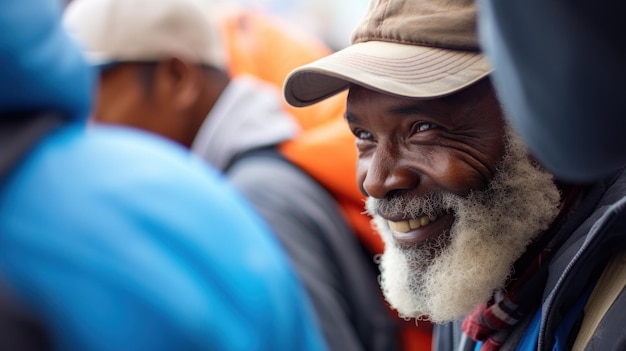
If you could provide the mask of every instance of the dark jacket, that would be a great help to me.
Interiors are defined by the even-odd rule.
[[[622,170],[608,178],[586,187],[584,197],[578,206],[561,227],[561,231],[571,232],[567,240],[553,255],[549,264],[547,281],[544,289],[542,305],[542,318],[538,341],[537,350],[552,350],[557,327],[563,322],[564,317],[579,300],[596,282],[609,260],[618,252],[626,247],[626,171]],[[626,294],[622,291],[600,323],[585,350],[626,350],[626,335],[623,324],[626,319]],[[434,344],[435,350],[458,350],[460,322],[435,327],[436,333]],[[500,350],[514,350],[530,320],[531,315],[519,324]],[[578,331],[579,324],[575,324],[568,339],[573,342]]]

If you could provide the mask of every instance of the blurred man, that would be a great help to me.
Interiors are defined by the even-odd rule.
[[[297,108],[282,102],[301,127],[300,134],[276,146],[279,152],[272,161],[252,162],[254,170],[247,167],[231,168],[231,179],[247,196],[270,222],[289,252],[313,298],[325,333],[332,347],[341,350],[347,350],[353,347],[372,350],[398,349],[408,351],[424,351],[430,348],[432,327],[430,323],[415,323],[399,317],[394,311],[384,312],[389,306],[382,306],[383,297],[376,288],[378,272],[374,262],[376,257],[383,252],[384,244],[371,225],[371,217],[363,212],[364,196],[360,193],[354,181],[356,172],[354,138],[344,121],[345,100],[346,94],[338,94],[322,102],[302,108]],[[330,50],[319,40],[297,26],[263,12],[232,6],[221,6],[213,10],[221,27],[227,49],[227,64],[230,75],[249,74],[281,88],[288,73],[294,68],[330,54]],[[294,194],[293,189],[309,189],[308,194],[315,195],[315,199],[306,198],[301,191]],[[286,186],[288,179],[300,181],[298,185]],[[259,155],[253,155],[239,165],[248,164]]]
[[[372,1],[368,12],[354,32],[352,45],[334,54],[294,70],[288,77],[283,91],[288,102],[296,106],[306,106],[348,89],[345,117],[355,137],[358,153],[357,180],[362,192],[368,196],[367,207],[386,245],[381,261],[383,291],[388,301],[403,315],[442,324],[462,319],[462,338],[452,324],[438,327],[435,348],[439,350],[557,349],[564,350],[573,346],[597,349],[623,349],[626,344],[621,332],[626,302],[620,279],[612,279],[614,272],[624,271],[625,176],[621,170],[600,182],[585,186],[559,182],[532,161],[520,140],[507,124],[489,77],[492,69],[478,47],[475,5],[468,1],[411,0]],[[607,289],[616,294],[602,294]]]
[[[275,86],[248,75],[229,75],[227,71],[241,69],[234,57],[225,55],[227,45],[220,40],[218,21],[201,1],[185,0],[101,0],[75,0],[66,10],[65,25],[83,46],[86,55],[101,72],[98,100],[93,113],[94,120],[99,123],[129,126],[159,134],[189,148],[228,176],[229,180],[251,201],[272,227],[289,254],[312,299],[329,347],[335,350],[395,350],[402,340],[398,337],[399,323],[388,310],[377,286],[377,272],[371,254],[364,250],[336,198],[307,170],[286,157],[278,148],[298,134],[300,125],[284,110],[279,91]],[[258,17],[242,16],[231,24],[243,27],[228,38],[235,39],[239,33],[246,42],[229,42],[228,45],[249,44],[259,34],[243,31],[252,28],[265,28],[268,35],[274,28],[267,28]],[[271,66],[289,64],[282,57],[288,54],[274,49],[275,62],[255,62],[258,55],[239,46],[248,55],[242,60],[261,66],[270,77],[279,73]],[[430,343],[430,328],[421,328],[419,339],[411,344],[421,348]],[[362,199],[359,195],[357,214],[362,217]],[[279,41],[273,44],[278,48],[285,44]],[[367,225],[368,235],[373,237],[371,227]]]
[[[11,34],[0,36],[0,125],[2,149],[0,203],[0,263],[2,286],[18,305],[26,306],[44,326],[53,350],[325,350],[310,304],[284,253],[263,222],[228,184],[214,171],[180,147],[150,135],[116,127],[84,129],[93,90],[93,77],[78,50],[60,26],[61,4],[54,1],[26,0],[22,1],[0,1],[0,31]],[[3,342],[2,350],[11,346]]]

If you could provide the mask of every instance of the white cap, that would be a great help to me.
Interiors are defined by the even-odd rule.
[[[156,61],[168,56],[177,56],[194,62],[219,68],[226,68],[224,48],[216,21],[212,20],[205,0],[73,0],[66,9],[63,22],[66,29],[78,42],[83,48],[88,60],[94,65],[98,66],[118,62],[145,62]]]

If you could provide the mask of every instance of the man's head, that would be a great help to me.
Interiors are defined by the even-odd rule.
[[[462,317],[504,285],[514,263],[532,240],[548,227],[558,212],[559,193],[550,176],[529,160],[526,150],[506,124],[502,111],[488,77],[491,69],[477,46],[475,27],[475,6],[471,1],[391,1],[374,1],[353,37],[353,45],[337,53],[291,72],[285,85],[285,95],[288,102],[301,106],[313,103],[348,88],[346,119],[356,138],[358,153],[357,181],[363,193],[368,196],[367,207],[385,243],[385,252],[381,257],[382,285],[386,298],[402,315],[444,322]]]
[[[132,126],[157,133],[189,146],[202,122],[228,81],[228,77],[224,72],[225,64],[224,51],[216,25],[210,17],[208,8],[199,0],[74,0],[67,7],[64,18],[65,27],[82,46],[87,58],[100,72],[100,82],[97,103],[94,110],[94,119],[99,122]]]

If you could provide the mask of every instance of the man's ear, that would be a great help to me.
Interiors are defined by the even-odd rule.
[[[184,111],[190,108],[196,101],[201,92],[201,82],[202,76],[200,67],[188,61],[175,57],[171,57],[160,61],[158,65],[156,76],[157,81],[156,84],[159,93],[166,94],[177,110]]]

